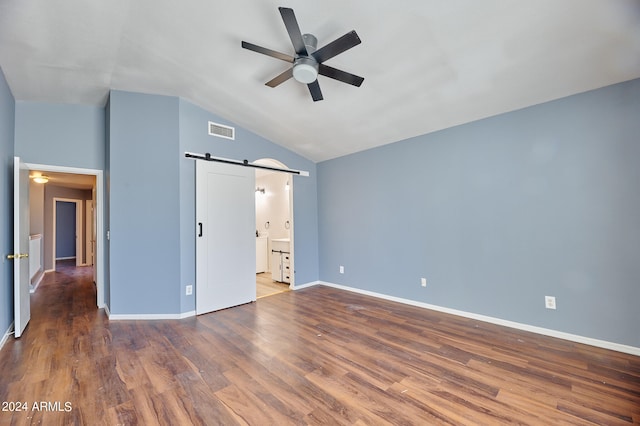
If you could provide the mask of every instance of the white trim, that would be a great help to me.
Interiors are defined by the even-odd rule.
[[[2,349],[2,348],[11,335],[14,333],[14,324],[15,324],[12,320],[12,322],[0,341],[0,349]]]
[[[635,347],[582,336],[559,331],[501,319],[438,306],[416,301],[350,287],[342,285],[321,281],[319,284],[339,289],[396,302],[454,315],[468,318],[503,326],[570,341],[638,356],[640,356],[640,347]]]
[[[111,313],[110,315],[110,311],[108,305],[104,304],[106,305],[99,307],[99,309],[102,308],[105,310],[105,314],[106,314],[108,319],[110,319]]]
[[[104,213],[102,205],[104,201],[104,173],[102,170],[49,165],[30,163],[26,163],[27,167],[32,170],[36,170],[48,172],[56,172],[91,175],[95,176],[96,180],[95,184],[96,196],[94,202],[94,207],[96,211],[96,251],[94,255],[95,262],[94,263],[96,282],[97,298],[96,305],[99,307],[104,305],[104,291],[104,253],[105,245],[104,240],[106,233],[104,227]]]
[[[124,320],[172,320],[183,319],[196,316],[196,310],[177,314],[109,314],[109,320],[115,320],[113,321]]]
[[[58,260],[69,260],[78,258],[75,256],[69,256],[71,257],[59,257],[55,258],[56,262]]]
[[[82,266],[86,266],[93,265],[93,262],[90,263],[89,255],[91,248],[91,242],[93,235],[93,199],[89,200],[85,200],[85,233],[84,244],[85,248],[83,251],[83,257],[84,261]],[[95,254],[93,256],[95,259]]]
[[[48,269],[44,271],[46,275],[47,272],[48,273],[55,272],[55,269]]]
[[[317,285],[321,285],[325,284],[326,285],[330,285],[320,281],[313,281],[315,282],[311,282],[299,285],[291,286],[290,288],[293,290],[299,290],[305,288],[312,287]]]
[[[32,282],[31,286],[30,291],[31,294],[35,293],[38,287],[42,281],[46,273],[46,271],[42,271],[42,270],[37,274],[38,278],[35,283],[34,285]]]
[[[295,241],[295,232],[294,209],[294,180],[292,176],[291,178],[287,180],[289,187],[287,196],[289,203],[289,238],[290,238],[289,251],[290,251],[289,256],[290,264],[289,285],[290,289],[295,287]]]

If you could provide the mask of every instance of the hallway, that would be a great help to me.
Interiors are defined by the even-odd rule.
[[[75,260],[57,262],[56,271],[46,274],[36,292],[31,295],[31,319],[21,338],[7,341],[0,354],[0,397],[3,401],[26,402],[27,412],[14,413],[14,423],[73,424],[80,413],[74,406],[72,395],[79,391],[86,392],[91,388],[85,386],[90,380],[83,380],[96,371],[97,350],[103,342],[110,340],[106,316],[103,311],[97,309],[92,267],[75,267]],[[59,412],[33,411],[33,403],[48,402],[47,408]],[[3,411],[0,415],[0,425],[8,424],[9,414]],[[100,394],[89,394],[89,400],[96,398]],[[70,408],[69,413],[65,412],[65,408]],[[64,407],[67,402],[72,406]]]

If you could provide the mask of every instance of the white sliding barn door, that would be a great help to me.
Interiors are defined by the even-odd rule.
[[[255,171],[250,168],[206,161],[196,161],[196,311],[198,315],[250,302],[256,300],[255,261]]]

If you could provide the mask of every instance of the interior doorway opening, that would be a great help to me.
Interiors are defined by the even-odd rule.
[[[255,177],[256,241],[256,295],[258,299],[291,290],[295,285],[294,262],[293,184],[293,176],[289,173],[271,170],[256,169]],[[277,168],[287,169],[286,165],[276,159],[264,158],[253,162],[257,164]]]
[[[29,233],[31,237],[40,236],[41,272],[39,280],[43,279],[44,273],[56,271],[56,264],[60,261],[66,269],[71,265],[75,267],[92,267],[91,273],[96,289],[96,307],[101,308],[105,307],[105,300],[103,279],[104,275],[102,262],[103,256],[103,217],[101,208],[103,200],[103,172],[99,170],[37,164],[26,164],[31,178],[29,184]],[[58,230],[56,224],[58,217],[57,203],[72,203],[75,217],[71,237],[75,244],[75,253],[63,252],[58,244]],[[46,176],[47,183],[34,183],[35,176]],[[38,282],[32,282],[32,292],[36,290]]]
[[[85,254],[82,242],[83,223],[86,219],[83,215],[83,200],[53,197],[53,205],[52,210],[53,216],[52,225],[52,261],[53,269],[56,270],[58,262],[65,261],[65,264],[71,264],[71,259],[74,266],[83,266]]]

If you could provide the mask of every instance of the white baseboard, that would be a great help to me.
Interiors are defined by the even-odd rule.
[[[123,320],[169,320],[182,319],[192,317],[196,315],[195,309],[194,311],[191,311],[178,314],[112,314],[108,314],[110,320],[116,320],[114,321]]]
[[[73,256],[69,257],[59,257],[55,259],[56,261],[63,260],[69,260],[76,259],[76,256]]]
[[[517,329],[557,338],[574,342],[634,355],[640,356],[640,348],[572,334],[559,331],[501,319],[473,313],[442,307],[421,302],[397,297],[327,282],[317,282],[320,284],[339,289],[362,294],[387,300],[450,314]]]
[[[49,269],[45,270],[45,275],[46,273],[55,272],[55,268],[51,269]]]
[[[14,330],[14,322],[12,322],[0,341],[0,348],[1,350],[3,346],[12,334],[13,334]]]
[[[46,271],[42,270],[38,271],[37,278],[35,282],[36,283],[31,283],[30,293],[35,293],[38,287],[42,281],[45,275]]]
[[[299,285],[295,285],[290,288],[293,290],[297,290],[314,286],[319,285],[324,283],[320,281],[315,281],[313,282],[307,283]]]
[[[99,306],[99,309],[102,308],[105,310],[105,314],[106,314],[108,319],[110,319],[110,311],[108,305],[104,304],[103,306]]]

